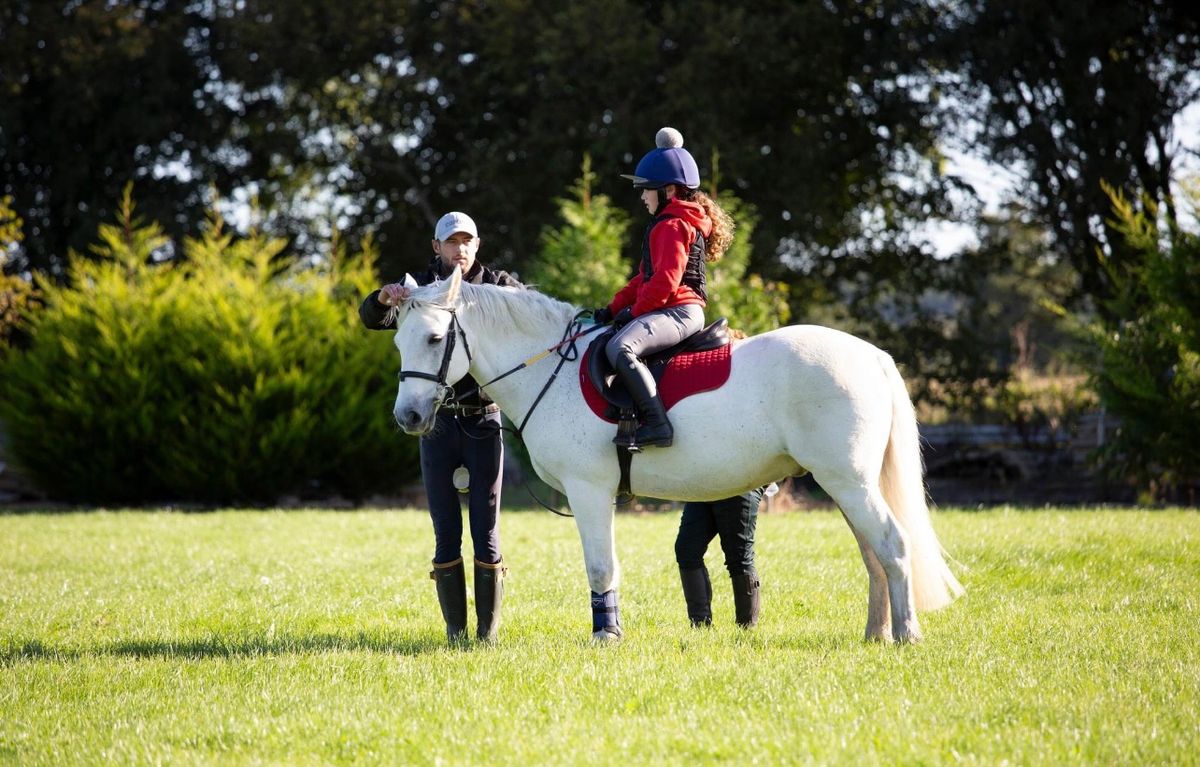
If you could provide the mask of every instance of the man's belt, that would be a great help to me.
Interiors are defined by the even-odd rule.
[[[470,416],[474,416],[487,415],[500,412],[498,404],[493,403],[483,406],[473,406],[451,405],[446,408],[459,415]]]

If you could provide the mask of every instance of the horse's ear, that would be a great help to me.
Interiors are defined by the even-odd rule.
[[[462,281],[462,277],[461,270],[456,266],[452,271],[449,281],[449,287],[446,296],[445,304],[449,306],[453,306],[457,304],[459,297]]]

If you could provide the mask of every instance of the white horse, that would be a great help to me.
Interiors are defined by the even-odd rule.
[[[807,469],[837,503],[855,535],[870,579],[866,639],[915,643],[922,637],[915,609],[934,610],[949,603],[964,591],[946,563],[927,508],[916,419],[905,386],[890,355],[853,336],[818,326],[790,326],[734,343],[730,378],[722,388],[684,398],[669,412],[676,433],[673,447],[646,450],[632,458],[631,491],[657,498],[701,501],[723,499]],[[486,384],[559,342],[578,309],[534,291],[463,283],[457,270],[449,279],[416,289],[397,309],[395,342],[403,363],[394,411],[397,423],[409,434],[426,434],[450,386],[470,372],[515,424],[529,418],[522,433],[535,470],[543,480],[566,495],[577,522],[594,606],[615,613],[619,571],[613,531],[614,504],[619,478],[613,425],[596,417],[585,402],[578,383],[578,360],[568,362],[530,414],[559,357],[555,355],[495,382]],[[619,622],[593,618],[593,638],[603,640],[620,637]]]

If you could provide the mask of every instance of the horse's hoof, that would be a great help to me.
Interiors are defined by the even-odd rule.
[[[920,629],[915,627],[905,630],[895,630],[893,633],[893,638],[896,644],[907,645],[918,644],[922,641],[923,637]]]
[[[618,642],[622,639],[622,634],[605,629],[601,629],[592,633],[592,642],[596,644],[610,644]]]

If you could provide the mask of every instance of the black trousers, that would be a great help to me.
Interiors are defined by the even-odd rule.
[[[420,462],[435,535],[434,563],[449,563],[462,556],[463,523],[460,496],[452,481],[454,470],[464,465],[470,474],[469,490],[466,495],[471,536],[475,559],[494,565],[501,560],[498,519],[501,490],[503,455],[500,413],[470,416],[438,413],[434,430],[420,439]]]
[[[713,502],[689,502],[685,504],[675,545],[677,564],[684,569],[694,569],[703,566],[705,553],[713,538],[719,536],[727,570],[732,574],[740,573],[755,565],[754,544],[758,508],[763,496],[763,487],[737,496]]]

